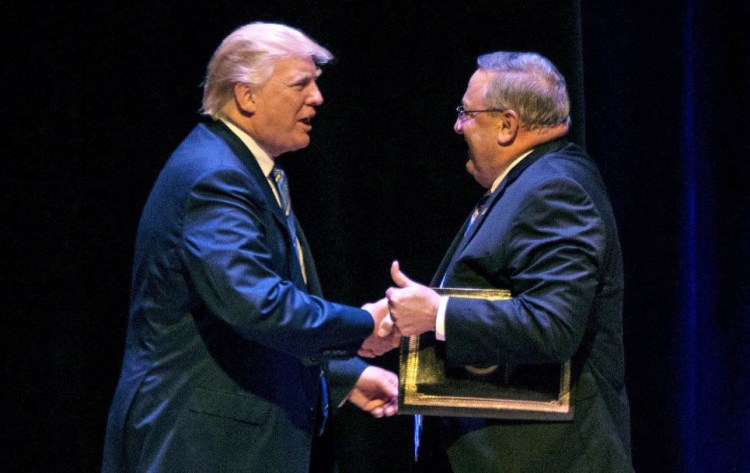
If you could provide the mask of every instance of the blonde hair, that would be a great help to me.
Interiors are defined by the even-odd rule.
[[[273,72],[273,67],[276,60],[287,57],[312,57],[316,64],[322,65],[333,59],[332,54],[300,31],[282,24],[256,22],[238,28],[224,39],[213,55],[208,65],[206,77],[203,83],[204,92],[201,113],[216,119],[221,117],[223,107],[232,100],[234,84],[246,83],[252,86],[261,86],[269,79]]]

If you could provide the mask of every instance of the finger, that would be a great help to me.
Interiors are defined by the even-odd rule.
[[[377,331],[377,335],[382,338],[389,336],[391,334],[393,327],[393,320],[390,315],[386,315],[382,321]]]
[[[388,379],[384,385],[383,383],[382,390],[384,395],[390,400],[397,399],[398,395],[398,378],[393,374],[392,379]]]
[[[389,311],[388,316],[393,323],[396,324],[397,320],[396,318],[397,316],[395,312],[397,312],[396,303],[394,299],[400,289],[392,287],[386,291],[386,298],[388,302],[388,307]]]
[[[383,416],[388,417],[392,416],[398,412],[398,407],[397,403],[390,403],[383,408]]]
[[[399,330],[402,336],[409,337],[414,336],[420,334],[416,332],[416,331],[409,327],[404,327],[402,323],[402,326],[399,326]]]
[[[399,319],[394,319],[394,324],[400,336],[410,336],[414,335],[412,327],[409,326],[409,321],[403,318]]]
[[[384,317],[383,316],[388,313],[389,308],[387,299],[384,298],[368,305],[372,308],[371,313],[376,314],[380,317]]]
[[[359,349],[357,353],[359,356],[367,358],[375,358],[375,354],[371,351],[373,350],[365,349]]]
[[[377,398],[369,401],[364,405],[364,410],[368,412],[372,412],[378,410],[382,413],[383,408],[386,406],[386,402],[382,399]]]
[[[406,287],[416,285],[416,283],[410,279],[400,270],[400,266],[398,261],[393,261],[391,268],[391,276],[394,283],[400,287]]]
[[[370,352],[372,356],[368,356],[371,358],[373,358],[382,355],[383,353],[382,349],[379,347],[375,347],[371,349]]]
[[[397,288],[391,287],[385,291],[387,292],[385,293],[387,302],[389,309],[393,306],[393,299],[399,289]]]

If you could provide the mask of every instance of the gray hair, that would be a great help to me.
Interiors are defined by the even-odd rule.
[[[550,61],[537,53],[527,52],[507,52],[501,51],[480,56],[476,61],[479,68],[493,74],[485,91],[485,101],[489,108],[505,110],[512,109],[517,112],[527,128],[541,128],[570,123],[570,104],[564,77]]]
[[[214,53],[208,65],[206,78],[203,84],[204,92],[201,112],[218,120],[223,114],[222,109],[233,97],[234,84],[245,83],[255,87],[261,86],[272,76],[275,60],[288,57],[312,57],[316,65],[323,65],[334,58],[331,53],[298,30],[281,24],[255,22],[239,28],[226,37]]]

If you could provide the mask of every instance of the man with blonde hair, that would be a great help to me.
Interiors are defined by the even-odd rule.
[[[292,209],[286,177],[274,158],[308,145],[316,108],[324,102],[316,82],[320,66],[331,59],[331,54],[302,33],[285,25],[254,23],[238,28],[223,41],[208,64],[203,109],[212,121],[197,126],[172,154],[156,181],[144,209],[137,234],[133,269],[131,303],[124,362],[108,420],[103,463],[103,472],[309,472],[312,446],[324,427],[328,409],[348,400],[377,417],[395,414],[396,374],[367,364],[354,355],[375,356],[398,345],[398,335],[377,336],[388,309],[384,300],[359,309],[323,300],[313,258]]]

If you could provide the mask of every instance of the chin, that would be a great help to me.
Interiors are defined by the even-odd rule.
[[[309,135],[305,134],[304,136],[300,137],[296,140],[296,145],[297,145],[295,149],[302,149],[307,147],[310,143],[310,139]]]
[[[485,182],[481,175],[473,165],[471,161],[468,161],[466,167],[467,172],[473,177],[473,179],[484,188],[490,188]]]
[[[291,152],[306,148],[309,144],[310,142],[309,138],[305,140],[296,140],[292,143],[288,143],[286,147],[286,151],[284,152]]]

